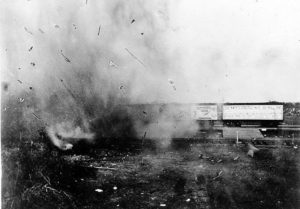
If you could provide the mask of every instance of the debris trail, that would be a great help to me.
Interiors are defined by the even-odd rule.
[[[64,87],[68,92],[74,100],[77,105],[79,105],[76,107],[81,108],[85,107],[84,106],[84,102],[72,92],[70,88],[68,88],[68,86],[64,83],[63,79],[59,79]],[[80,113],[81,115],[84,113]]]
[[[69,58],[67,58],[63,53],[61,49],[61,55],[64,57],[65,61],[70,63],[71,62]]]
[[[99,36],[101,28],[101,26],[100,24],[98,31],[98,36]]]
[[[32,113],[33,116],[39,120],[41,120],[41,118],[40,118],[34,113]]]
[[[62,79],[60,79],[61,82],[65,88],[73,98],[75,101],[78,101],[76,96],[75,95],[66,85]]]
[[[33,33],[26,28],[28,27],[24,27],[25,31],[30,34],[33,35]]]
[[[138,58],[130,51],[126,48],[124,49],[135,59],[146,68],[145,64]]]

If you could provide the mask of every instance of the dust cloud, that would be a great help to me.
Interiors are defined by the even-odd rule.
[[[180,61],[180,54],[174,47],[174,35],[171,29],[170,12],[174,10],[172,2],[150,1],[111,1],[107,2],[81,1],[65,1],[61,2],[45,1],[16,1],[5,2],[7,10],[3,11],[1,17],[1,25],[6,29],[1,32],[1,52],[4,57],[4,82],[8,84],[2,91],[2,110],[3,120],[8,123],[11,117],[20,122],[25,132],[39,128],[45,128],[54,145],[64,150],[73,148],[71,144],[83,139],[89,142],[106,137],[138,137],[136,133],[147,130],[149,137],[169,139],[175,135],[182,135],[187,131],[195,131],[199,128],[192,121],[178,122],[172,117],[166,117],[163,112],[146,124],[127,113],[124,105],[152,103],[162,102],[167,103],[178,97],[184,100],[185,92],[183,87],[185,82],[177,66]],[[21,132],[19,124],[12,128],[7,124],[2,127],[15,130],[7,133]],[[177,115],[176,111],[169,110],[169,114]]]

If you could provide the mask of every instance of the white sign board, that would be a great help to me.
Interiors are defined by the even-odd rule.
[[[224,105],[223,108],[223,120],[283,120],[283,105]]]
[[[217,115],[218,117],[217,110],[217,105],[193,105],[191,108],[191,115],[192,119],[197,120],[217,120]]]

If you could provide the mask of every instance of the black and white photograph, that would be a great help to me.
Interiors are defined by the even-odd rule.
[[[0,0],[1,140],[1,208],[8,209],[300,209],[300,1],[294,0]]]

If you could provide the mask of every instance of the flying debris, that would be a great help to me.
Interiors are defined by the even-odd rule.
[[[132,25],[135,21],[135,19],[132,19],[131,23]]]
[[[32,35],[34,34],[30,31],[25,27],[24,26],[25,31],[30,34]]]
[[[33,48],[33,46],[31,46],[28,51],[31,51]]]
[[[22,84],[22,81],[21,80],[17,80],[18,82]]]
[[[23,103],[24,102],[24,98],[19,98],[19,102]]]
[[[248,150],[247,155],[252,157],[253,158],[255,153],[259,151],[260,150],[253,145],[254,144],[248,143]]]
[[[112,67],[118,68],[118,67],[111,59],[109,62],[109,66]]]
[[[33,116],[39,120],[41,120],[41,118],[40,118],[34,113],[32,113]]]
[[[34,68],[36,64],[33,62],[30,63]]]
[[[71,62],[69,58],[67,58],[63,53],[61,49],[61,55],[64,57],[65,61],[70,63]]]
[[[41,32],[40,33],[44,34],[44,32],[41,28],[37,29]]]
[[[168,79],[168,81],[172,86],[174,83],[174,81],[172,79]]]
[[[143,31],[141,34],[142,35],[144,35]]]
[[[98,36],[99,36],[101,28],[101,24],[98,29]]]
[[[57,24],[53,26],[58,29],[60,28],[59,25],[58,26]]]
[[[33,90],[33,87],[30,86],[29,89],[32,90]]]
[[[126,48],[124,49],[135,59],[146,68],[145,64],[131,52]]]
[[[76,31],[77,27],[74,23],[73,25],[73,26]]]
[[[175,91],[176,91],[176,87],[173,80],[172,79],[168,79],[168,81],[174,90]]]

